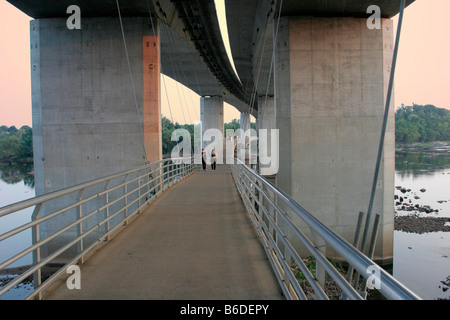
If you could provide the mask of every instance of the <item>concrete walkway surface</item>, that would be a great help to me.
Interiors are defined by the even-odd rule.
[[[81,266],[81,289],[68,289],[64,281],[43,299],[90,299],[103,300],[107,299],[190,300],[268,300],[283,299],[280,289],[265,253],[249,219],[241,199],[236,189],[228,165],[218,165],[217,171],[200,171],[168,190],[144,212]]]

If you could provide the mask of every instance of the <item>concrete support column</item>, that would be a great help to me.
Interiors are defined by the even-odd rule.
[[[36,194],[40,195],[143,165],[147,161],[161,160],[161,145],[159,63],[159,35],[158,24],[154,31],[146,18],[122,18],[126,42],[126,51],[118,18],[100,18],[82,18],[82,29],[69,30],[66,25],[67,18],[41,19],[31,21],[31,66],[33,129]],[[42,224],[40,229],[43,237],[66,225],[71,217]],[[60,238],[71,238],[73,234],[69,232]],[[131,68],[130,76],[128,61]]]
[[[218,156],[218,163],[222,163],[224,128],[224,102],[222,97],[214,96],[204,96],[206,97],[201,97],[200,106],[202,129],[202,146],[209,156],[214,148]],[[204,133],[210,129],[217,129],[214,131],[210,131],[206,134]]]
[[[240,114],[240,130],[241,128],[243,132],[246,132],[249,128],[250,130],[250,114],[245,112],[244,112]]]
[[[368,30],[365,19],[351,18],[328,18],[290,17],[282,20],[277,41],[276,66],[276,120],[280,133],[280,170],[277,176],[277,184],[307,210],[351,243],[354,236],[358,213],[367,211],[381,130],[393,51],[393,22],[384,18],[381,30]],[[373,212],[382,215],[374,259],[389,260],[393,253],[393,239],[394,209],[393,205],[395,158],[394,115],[395,107],[391,106],[391,110]],[[327,248],[328,256],[334,254]]]
[[[153,30],[147,26],[147,18],[123,18],[128,52],[131,65],[134,89],[130,77],[120,26],[116,18],[84,18],[82,30],[69,30],[66,26],[66,19],[62,19],[40,19],[31,22],[32,99],[36,184],[36,190],[38,195],[70,186],[142,165],[146,159],[153,161],[161,158],[160,113],[159,70],[159,41],[153,37]],[[136,94],[137,106],[134,98]]]
[[[278,143],[274,142],[272,144],[272,130],[276,129],[276,118],[274,101],[274,97],[268,97],[264,96],[259,98],[258,103],[258,112],[257,125],[259,140],[259,153],[261,158],[261,152],[266,152],[266,156],[270,158],[274,157],[274,152],[278,152],[278,150],[273,150],[272,147],[279,149],[278,148]],[[271,177],[275,177],[279,169],[278,166],[275,166],[270,163],[265,164],[260,162],[260,174],[264,176]],[[262,144],[261,137],[261,130],[266,130],[267,138],[266,143]]]
[[[258,161],[257,156],[257,145],[255,133],[257,135],[254,130],[250,130],[251,128],[251,124],[250,113],[246,112],[240,113],[240,133],[238,147],[237,145],[238,158],[245,159],[246,163],[250,165],[257,165]]]

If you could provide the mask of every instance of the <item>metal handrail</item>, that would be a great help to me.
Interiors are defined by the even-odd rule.
[[[303,208],[289,196],[257,173],[240,160],[236,159],[237,164],[230,166],[235,183],[257,232],[264,245],[265,249],[285,296],[289,299],[307,299],[307,296],[296,279],[291,269],[291,262],[294,261],[298,266],[313,290],[316,299],[330,299],[325,292],[324,285],[305,265],[296,247],[299,242],[316,260],[316,273],[321,267],[325,270],[340,288],[343,294],[340,298],[363,300],[364,296],[353,287],[350,281],[333,266],[316,243],[309,239],[293,220],[292,217],[300,218],[302,222],[306,224],[311,232],[318,236],[344,260],[368,281],[373,279],[372,270],[377,269],[379,286],[378,290],[385,298],[396,300],[419,300],[420,298],[340,236],[328,228]]]
[[[23,231],[31,229],[33,241],[31,245],[3,261],[0,261],[0,271],[27,255],[33,252],[33,263],[16,278],[0,288],[0,296],[32,275],[34,276],[34,290],[24,299],[42,298],[42,292],[52,284],[65,271],[68,266],[78,263],[83,263],[83,259],[94,249],[125,225],[163,192],[174,184],[190,175],[199,168],[192,159],[180,158],[165,159],[126,171],[39,196],[0,208],[0,218],[18,213],[27,208],[34,208],[32,220],[0,235],[0,244],[4,241]],[[40,226],[45,222],[57,218],[75,209],[74,213],[75,219],[63,225],[57,230],[41,239]],[[53,240],[73,228],[77,228],[77,234],[59,246],[56,250],[45,257],[41,257],[41,249]],[[64,266],[55,271],[46,281],[42,282],[42,271],[46,265],[57,262],[63,254],[69,255],[69,249],[77,245],[77,249],[64,259]],[[88,219],[93,218],[98,219],[94,225],[86,227]],[[85,246],[89,235],[95,237]],[[70,196],[76,200],[70,201],[65,198]],[[45,215],[41,216],[43,211],[48,211]],[[83,208],[89,211],[83,214]],[[113,207],[118,204],[118,208]]]

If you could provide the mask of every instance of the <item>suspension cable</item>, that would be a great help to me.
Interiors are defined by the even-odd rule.
[[[277,25],[275,29],[275,35],[273,41],[273,48],[271,62],[269,70],[269,75],[268,77],[266,89],[264,107],[263,105],[262,110],[266,110],[268,94],[272,72],[274,68],[275,59],[276,51],[276,46],[278,34],[282,8],[283,4],[283,0],[281,0],[279,9]],[[257,121],[259,122],[259,128],[261,128],[264,120],[264,112],[261,112],[261,121]],[[275,72],[274,70],[274,88],[275,86]],[[258,108],[260,107],[259,105]]]
[[[257,89],[259,81],[261,68],[264,55],[264,53],[267,37],[267,32],[268,19],[265,27],[264,30],[265,35],[264,36],[263,46],[261,51],[261,55],[257,72],[256,80],[253,84],[250,103],[250,109],[249,111],[250,115],[252,114],[255,101],[257,93]]]
[[[176,80],[175,83],[178,95],[180,107],[183,115],[183,118],[186,125],[187,123],[184,110],[182,101],[181,100],[181,96],[179,88],[179,84]],[[169,40],[169,43],[172,48],[175,48],[175,42],[171,33],[169,29],[169,26],[165,25],[164,28],[166,35]],[[169,57],[173,72],[178,78],[180,77],[178,69],[178,67],[171,57]]]
[[[168,105],[169,109],[170,117],[172,124],[175,126],[173,119],[172,111],[170,103],[169,95],[168,94],[166,82],[165,80],[165,76],[161,76],[162,79]],[[150,20],[154,37],[157,38],[156,29],[154,25],[150,7],[149,0],[147,0],[147,4],[149,15]],[[161,57],[161,51],[159,45],[157,49],[158,51],[158,56]],[[161,74],[165,74],[163,72],[163,67],[161,63],[160,66]]]
[[[145,163],[149,162],[148,161],[147,152],[145,144],[145,138],[142,126],[142,122],[139,110],[136,93],[133,76],[128,52],[125,34],[122,21],[120,9],[119,0],[116,0],[116,3],[118,11],[119,18],[124,45],[127,62],[130,76],[131,84],[133,92],[136,110],[140,131],[144,153]]]
[[[270,18],[268,18],[264,30],[264,39],[263,46],[261,52],[261,58],[260,58],[256,81],[253,86],[251,101],[250,106],[250,114],[252,114],[256,98],[257,93],[257,89],[259,82],[260,75],[262,64],[267,37],[267,26],[268,28]],[[272,71],[272,67],[274,60],[274,53],[275,47],[272,52],[272,55],[270,67],[268,79],[268,84],[267,87],[270,83],[270,79]],[[279,25],[279,23],[283,1],[281,1],[279,10],[278,23]],[[267,96],[268,88],[266,90],[266,102],[267,100]],[[277,27],[277,34],[278,32],[278,25]]]

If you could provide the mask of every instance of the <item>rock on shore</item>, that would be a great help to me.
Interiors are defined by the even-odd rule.
[[[440,231],[445,232],[450,232],[450,218],[426,217],[422,217],[415,215],[409,215],[407,216],[396,216],[394,222],[395,230],[403,231],[405,232],[423,234],[421,233],[436,232]]]

